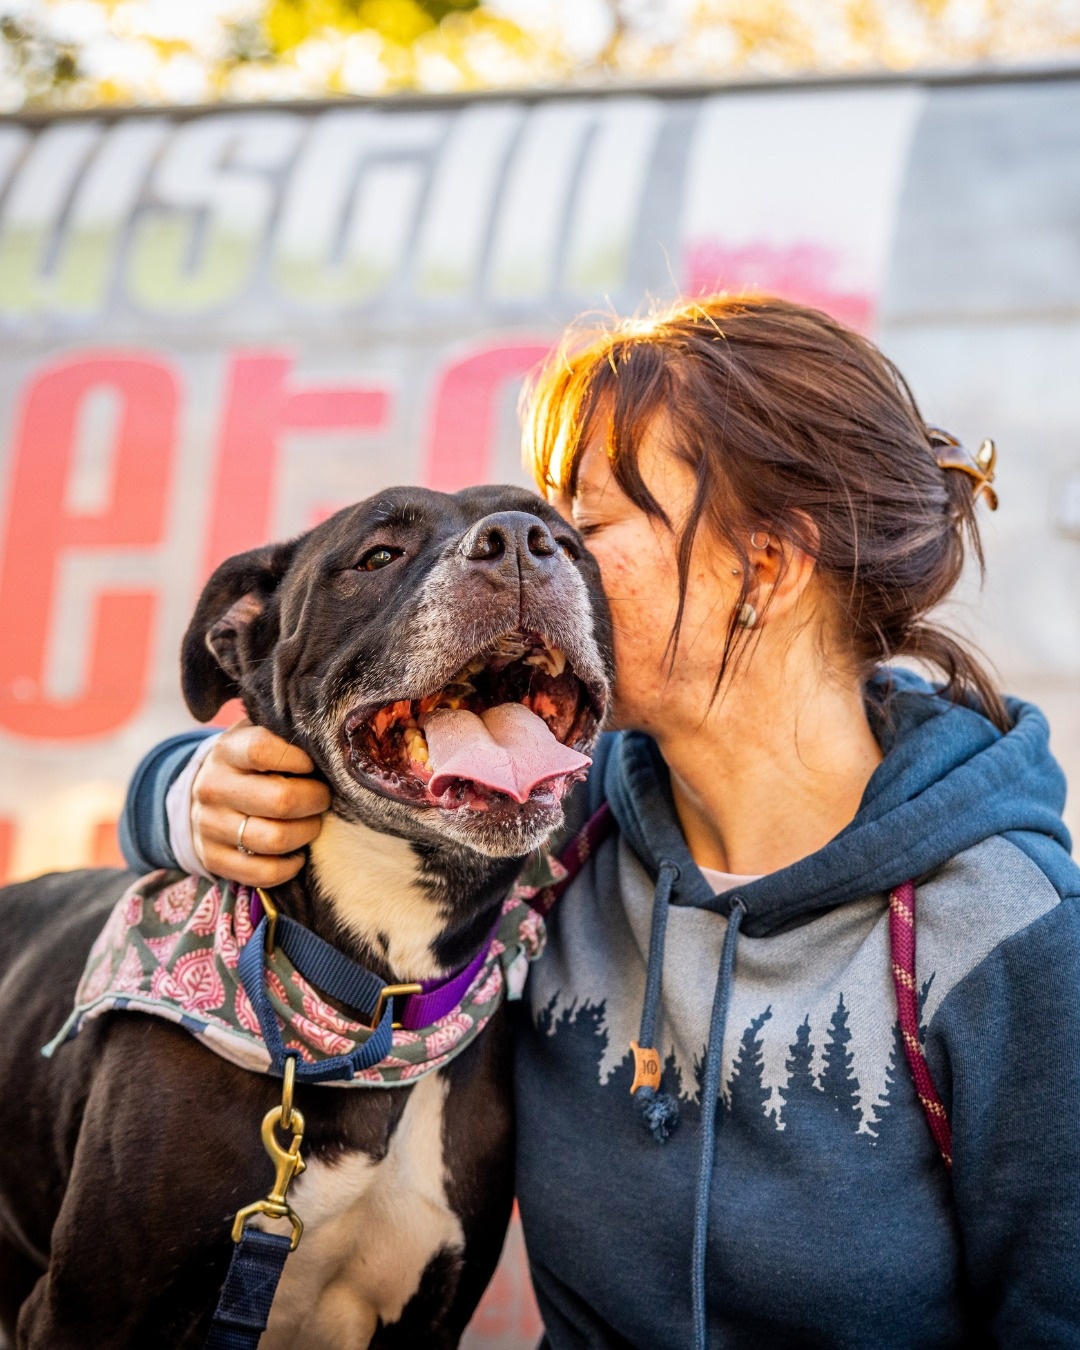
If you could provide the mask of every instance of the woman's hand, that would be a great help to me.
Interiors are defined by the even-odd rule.
[[[273,887],[293,877],[304,863],[302,849],[320,834],[322,813],[330,807],[330,792],[325,784],[309,777],[315,767],[306,752],[244,718],[223,734],[207,755],[192,786],[191,827],[196,849],[209,873],[254,886]],[[237,849],[238,831],[246,816],[242,842],[251,855]]]

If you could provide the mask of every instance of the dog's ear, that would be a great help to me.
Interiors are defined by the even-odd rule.
[[[276,637],[270,617],[263,621],[271,600],[287,570],[297,545],[293,543],[264,546],[228,559],[217,568],[205,586],[181,646],[182,691],[189,709],[199,721],[208,721],[231,698],[241,695],[243,675],[255,659],[267,654]]]

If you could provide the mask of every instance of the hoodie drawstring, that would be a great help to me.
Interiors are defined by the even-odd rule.
[[[715,1125],[719,1094],[725,1030],[732,989],[735,953],[740,926],[746,910],[743,900],[736,898],[732,903],[723,945],[710,1022],[701,1091],[701,1124],[702,1136],[694,1214],[692,1270],[692,1294],[694,1325],[694,1350],[707,1350],[706,1297],[706,1267],[709,1205],[715,1148]]]
[[[694,1350],[707,1350],[706,1271],[709,1205],[715,1150],[715,1132],[727,1015],[731,998],[737,938],[747,908],[739,897],[731,905],[714,996],[705,1054],[701,1091],[701,1146],[695,1197],[691,1278],[694,1328]],[[678,1104],[670,1094],[659,1092],[660,1066],[654,1043],[661,991],[664,952],[670,897],[680,872],[676,864],[666,859],[660,863],[653,905],[645,990],[638,1041],[630,1043],[635,1057],[635,1076],[632,1094],[641,1108],[643,1119],[658,1143],[665,1142],[679,1120]]]
[[[635,1059],[635,1081],[631,1091],[641,1110],[643,1120],[659,1143],[665,1142],[678,1122],[679,1114],[675,1097],[659,1091],[660,1066],[654,1043],[656,1024],[661,992],[665,940],[670,897],[680,871],[675,863],[666,860],[661,862],[654,896],[644,999],[638,1041],[631,1043]]]

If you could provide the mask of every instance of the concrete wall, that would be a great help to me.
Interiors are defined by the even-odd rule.
[[[971,586],[953,615],[995,663],[1007,688],[1041,704],[1050,718],[1054,746],[1073,783],[1080,782],[1080,449],[1080,80],[937,90],[928,98],[916,131],[897,211],[896,231],[879,320],[878,339],[909,377],[926,410],[972,445],[988,434],[999,442],[1001,510],[983,519],[988,571],[981,595]],[[1074,834],[1080,825],[1076,791],[1070,795],[1069,818]]]

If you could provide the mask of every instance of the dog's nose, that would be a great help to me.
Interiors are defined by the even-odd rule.
[[[474,525],[462,540],[461,551],[468,561],[482,565],[500,575],[524,577],[550,568],[558,556],[559,549],[546,524],[536,516],[521,511],[506,511],[489,515]]]

